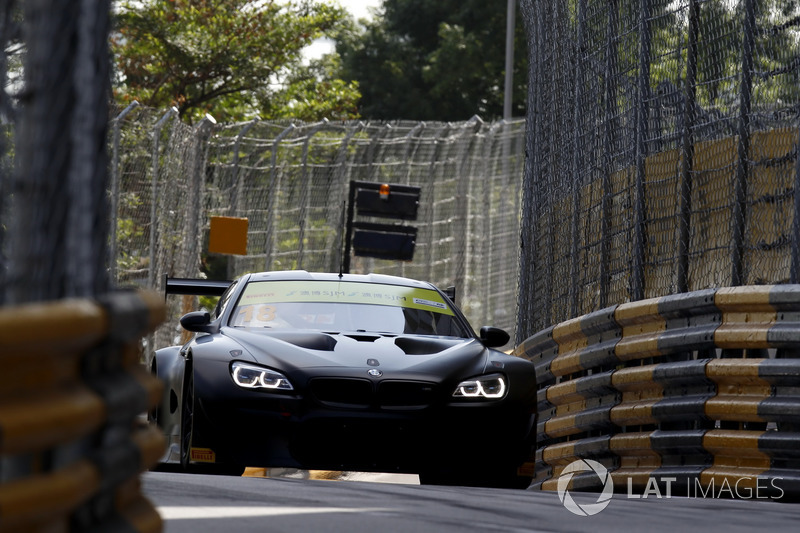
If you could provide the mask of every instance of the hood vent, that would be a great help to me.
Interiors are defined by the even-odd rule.
[[[395,344],[408,355],[433,355],[441,352],[456,345],[463,343],[465,339],[445,339],[433,338],[427,339],[416,337],[399,337],[395,339]]]
[[[374,342],[382,337],[379,335],[363,335],[347,334],[346,337],[356,340],[358,342]]]
[[[307,332],[300,333],[298,332],[269,332],[269,336],[296,346],[302,348],[310,350],[327,351],[333,351],[337,343],[335,339],[329,335],[323,333]]]

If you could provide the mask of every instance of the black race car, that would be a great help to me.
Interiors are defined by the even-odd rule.
[[[193,312],[181,317],[182,327],[198,334],[187,344],[157,350],[152,369],[166,384],[162,404],[153,416],[168,436],[169,448],[163,461],[193,471],[239,474],[246,466],[289,467],[302,469],[418,473],[422,483],[512,487],[526,487],[531,480],[518,469],[534,453],[536,396],[534,364],[493,349],[510,341],[506,331],[484,326],[477,336],[453,301],[454,295],[425,282],[382,275],[324,274],[292,271],[248,274],[231,283],[196,280],[168,280],[168,292],[222,295],[213,313]]]

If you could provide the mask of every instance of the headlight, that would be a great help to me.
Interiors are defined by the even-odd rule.
[[[289,390],[293,390],[293,386],[283,374],[266,368],[239,362],[234,362],[231,366],[231,373],[234,381],[239,387],[250,389]]]
[[[507,390],[505,378],[502,375],[494,374],[463,381],[458,385],[452,396],[458,398],[475,398],[498,399],[503,397]]]

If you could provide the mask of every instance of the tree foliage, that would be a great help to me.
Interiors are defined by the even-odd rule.
[[[374,20],[350,26],[336,36],[336,48],[342,59],[341,74],[343,79],[357,82],[362,95],[359,111],[365,118],[427,120],[465,120],[476,114],[485,119],[501,117],[503,113],[507,1],[501,0],[384,0],[382,10]],[[524,30],[518,15],[515,35],[514,90],[514,116],[524,116],[527,90],[527,57]]]
[[[302,50],[315,40],[334,32],[347,16],[341,8],[309,0],[264,1],[240,0],[123,0],[118,5],[116,30],[112,38],[112,47],[116,60],[115,96],[122,101],[138,100],[142,104],[157,107],[177,106],[182,116],[190,120],[209,112],[219,120],[240,120],[259,113],[265,118],[290,115],[293,107],[301,111],[304,119],[333,118],[352,118],[358,96],[357,85],[326,77],[332,72],[319,64],[305,65]]]

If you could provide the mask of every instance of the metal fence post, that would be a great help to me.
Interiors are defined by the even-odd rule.
[[[277,151],[280,144],[283,139],[297,127],[293,124],[289,124],[291,125],[285,129],[277,136],[272,145],[271,152],[271,175],[267,213],[266,212],[267,219],[265,235],[265,270],[271,270],[275,251],[275,240],[276,232],[274,227],[275,219],[275,214],[276,196],[279,189],[279,175],[277,169]]]
[[[608,15],[606,45],[606,66],[604,88],[605,95],[604,142],[601,219],[600,268],[599,308],[607,307],[610,288],[610,259],[612,215],[612,184],[613,162],[612,156],[614,152],[616,131],[617,98],[617,90],[615,77],[618,70],[617,45],[618,29],[618,0],[608,0]]]
[[[405,137],[406,146],[405,144],[404,162],[406,169],[405,175],[403,183],[407,185],[411,184],[411,177],[412,167],[411,162],[415,155],[420,145],[420,141],[415,141],[415,137],[420,131],[425,129],[426,125],[424,122],[420,122],[411,129]],[[406,262],[402,262],[400,269],[400,275],[404,277],[406,276]]]
[[[800,128],[798,128],[798,136],[797,143],[795,147],[795,165],[794,188],[793,194],[794,198],[794,209],[792,239],[790,283],[794,284],[800,282]]]
[[[734,199],[731,224],[732,229],[731,266],[731,286],[739,286],[746,282],[744,268],[744,244],[747,212],[746,200],[747,190],[747,181],[749,172],[750,124],[754,43],[756,30],[755,23],[755,0],[744,0],[745,5],[744,20],[744,32],[742,46],[740,109],[738,125],[738,159],[733,187],[734,191]]]
[[[167,120],[174,116],[178,116],[178,108],[172,107],[158,120],[153,130],[152,161],[151,211],[150,224],[150,240],[148,282],[148,288],[153,289],[157,288],[155,284],[157,235],[158,231],[157,207],[158,201],[159,159],[160,132]]]
[[[519,288],[517,308],[517,326],[515,342],[520,343],[532,333],[531,326],[535,319],[533,315],[533,304],[536,298],[533,281],[536,269],[537,242],[534,237],[539,216],[539,201],[536,189],[538,185],[538,164],[540,148],[538,140],[541,117],[536,113],[529,111],[526,119],[525,152],[525,166],[523,182],[523,203],[520,230]],[[530,52],[531,62],[528,79],[529,86],[528,105],[529,110],[537,109],[540,93],[539,75],[541,67],[540,49],[543,19],[538,9],[538,3],[531,0],[520,2],[524,19],[528,26],[528,48]]]
[[[490,127],[483,141],[484,146],[480,153],[482,158],[482,198],[486,207],[482,227],[482,236],[477,243],[479,247],[476,253],[481,258],[482,264],[479,269],[482,274],[484,282],[481,284],[479,296],[481,304],[481,324],[489,324],[489,295],[494,294],[493,272],[494,260],[495,229],[492,220],[492,214],[497,212],[498,208],[493,201],[494,196],[491,181],[494,174],[494,170],[491,164],[493,152],[493,148],[497,142],[498,130],[502,131],[507,121],[503,119]]]
[[[188,214],[186,218],[185,235],[188,240],[188,245],[185,250],[183,266],[185,276],[194,277],[199,273],[200,261],[200,242],[202,242],[202,232],[201,213],[203,202],[203,190],[205,182],[205,163],[204,150],[209,136],[216,121],[211,115],[207,114],[195,127],[193,140],[194,146],[191,173],[187,196]]]
[[[313,136],[323,129],[328,126],[328,120],[324,118],[321,123],[314,125],[305,138],[302,151],[301,196],[299,220],[298,251],[297,269],[302,269],[305,247],[305,236],[310,199],[311,179],[308,167],[308,152],[310,142]]]
[[[332,181],[339,192],[338,197],[334,196],[335,200],[331,206],[332,218],[336,216],[334,239],[334,246],[327,262],[332,273],[344,268],[346,262],[349,269],[349,257],[346,261],[343,255],[346,247],[344,241],[345,235],[343,219],[346,213],[346,206],[349,188],[347,166],[347,152],[349,144],[353,137],[366,126],[361,120],[348,129],[337,154],[336,175]]]
[[[695,121],[697,64],[700,10],[699,0],[690,0],[689,9],[689,26],[687,56],[687,67],[684,91],[682,141],[682,158],[680,184],[680,213],[678,221],[678,251],[676,288],[679,293],[689,292],[689,252],[691,248],[691,224],[694,156],[694,136],[693,129]]]
[[[580,292],[579,288],[580,240],[580,233],[579,228],[582,179],[581,173],[583,165],[583,152],[580,142],[583,130],[583,114],[580,105],[584,97],[584,68],[585,60],[584,56],[586,0],[579,0],[577,16],[577,36],[575,64],[573,127],[573,138],[574,142],[573,151],[572,207],[571,228],[571,245],[570,282],[569,293],[571,317],[578,315]]]
[[[428,229],[429,241],[427,245],[425,257],[425,279],[432,279],[433,249],[435,245],[436,235],[434,222],[436,215],[436,188],[433,184],[436,171],[436,163],[440,154],[441,147],[443,140],[450,131],[451,125],[445,124],[433,139],[435,144],[430,164],[430,169],[429,174],[430,180],[428,190],[425,194],[429,197],[430,206],[426,223]]]
[[[463,152],[458,156],[457,169],[454,245],[455,255],[455,271],[453,279],[453,283],[462,293],[466,293],[466,268],[470,257],[469,250],[470,211],[469,192],[471,188],[471,174],[466,174],[465,169],[468,159],[469,147],[472,141],[471,137],[481,129],[483,122],[476,114],[464,126],[464,130],[461,142],[464,143]]]
[[[113,136],[111,178],[110,209],[110,236],[109,257],[108,261],[109,267],[109,278],[111,285],[116,284],[117,280],[117,237],[119,198],[120,160],[119,152],[120,144],[120,129],[122,121],[129,113],[139,106],[138,101],[132,101],[113,121]]]
[[[233,193],[231,200],[230,216],[236,216],[238,209],[243,187],[240,184],[239,176],[240,164],[241,141],[246,134],[259,122],[260,118],[256,118],[245,125],[239,132],[236,137],[234,144],[234,152],[232,164],[233,167],[232,172],[231,185]]]
[[[239,132],[236,137],[234,144],[234,154],[232,164],[233,167],[231,181],[231,202],[229,212],[230,216],[236,216],[239,211],[239,207],[243,193],[244,187],[240,182],[239,174],[240,172],[240,164],[241,142],[245,135],[261,120],[257,117],[245,125]],[[235,270],[236,256],[228,256],[227,267],[227,275],[228,279],[232,279],[235,275]]]
[[[644,299],[645,289],[644,264],[645,256],[645,226],[646,216],[645,189],[647,145],[649,114],[650,76],[650,0],[640,0],[639,29],[639,46],[638,107],[636,131],[636,167],[634,241],[633,246],[634,254],[632,264],[631,287],[631,300],[636,301]]]

